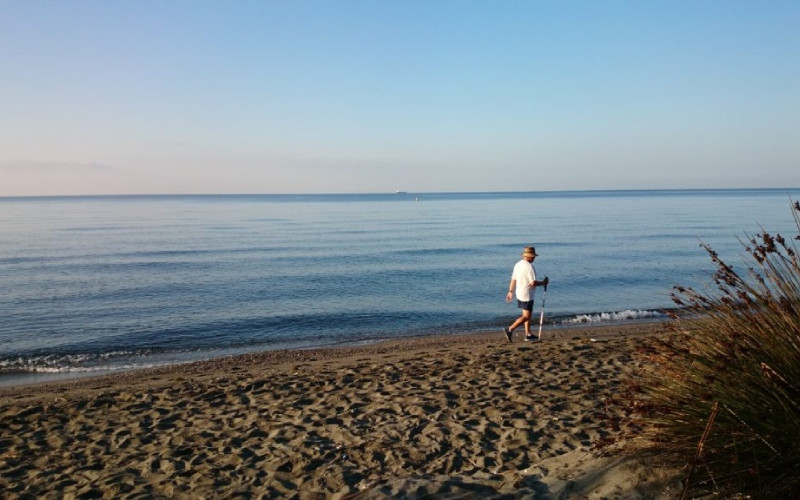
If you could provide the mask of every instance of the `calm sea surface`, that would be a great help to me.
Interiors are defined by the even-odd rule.
[[[0,198],[0,384],[20,383],[56,376],[159,365],[252,351],[366,342],[393,337],[434,333],[453,335],[502,328],[518,311],[504,301],[511,270],[525,245],[537,246],[536,274],[551,278],[546,300],[547,328],[578,322],[622,321],[658,317],[660,309],[673,307],[669,296],[674,284],[702,286],[713,269],[699,242],[708,242],[733,265],[741,265],[741,238],[760,229],[795,235],[789,200],[800,200],[800,189],[748,190],[348,195],[156,196]],[[541,307],[541,289],[536,296],[536,315]]]

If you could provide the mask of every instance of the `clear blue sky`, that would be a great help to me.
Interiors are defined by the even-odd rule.
[[[273,1],[93,0],[0,0],[0,195],[164,193],[271,193],[477,191],[800,186],[800,1],[665,1],[277,0]]]

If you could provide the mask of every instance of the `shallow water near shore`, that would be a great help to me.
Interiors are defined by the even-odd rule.
[[[535,263],[537,274],[552,279],[546,295],[537,291],[535,316],[546,296],[547,326],[661,318],[661,310],[672,307],[670,294],[674,285],[702,286],[713,269],[699,242],[707,242],[735,267],[743,251],[738,239],[760,228],[791,234],[794,227],[789,208],[800,189],[649,191],[510,193],[415,193],[351,195],[139,196],[30,198],[0,198],[0,270],[5,292],[0,298],[0,385],[34,374],[92,373],[182,362],[252,351],[317,347],[433,333],[453,335],[501,328],[517,314],[516,307],[503,301],[511,269],[525,245],[535,245],[540,256]]]

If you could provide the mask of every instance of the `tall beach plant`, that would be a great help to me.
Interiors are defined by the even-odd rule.
[[[726,263],[709,245],[703,245],[716,267],[709,289],[703,291],[677,286],[672,296],[680,311],[670,323],[670,331],[645,353],[648,369],[640,385],[642,397],[637,401],[639,413],[643,416],[649,445],[686,464],[687,494],[718,493],[725,495],[751,495],[757,498],[800,498],[800,264],[796,241],[800,239],[800,203],[794,202],[791,208],[798,234],[790,238],[771,234],[762,228],[759,233],[743,238],[745,273]]]

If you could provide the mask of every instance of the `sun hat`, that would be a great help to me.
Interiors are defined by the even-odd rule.
[[[535,252],[535,247],[525,247],[524,251],[522,254],[523,257],[531,256],[534,257],[539,255]]]

